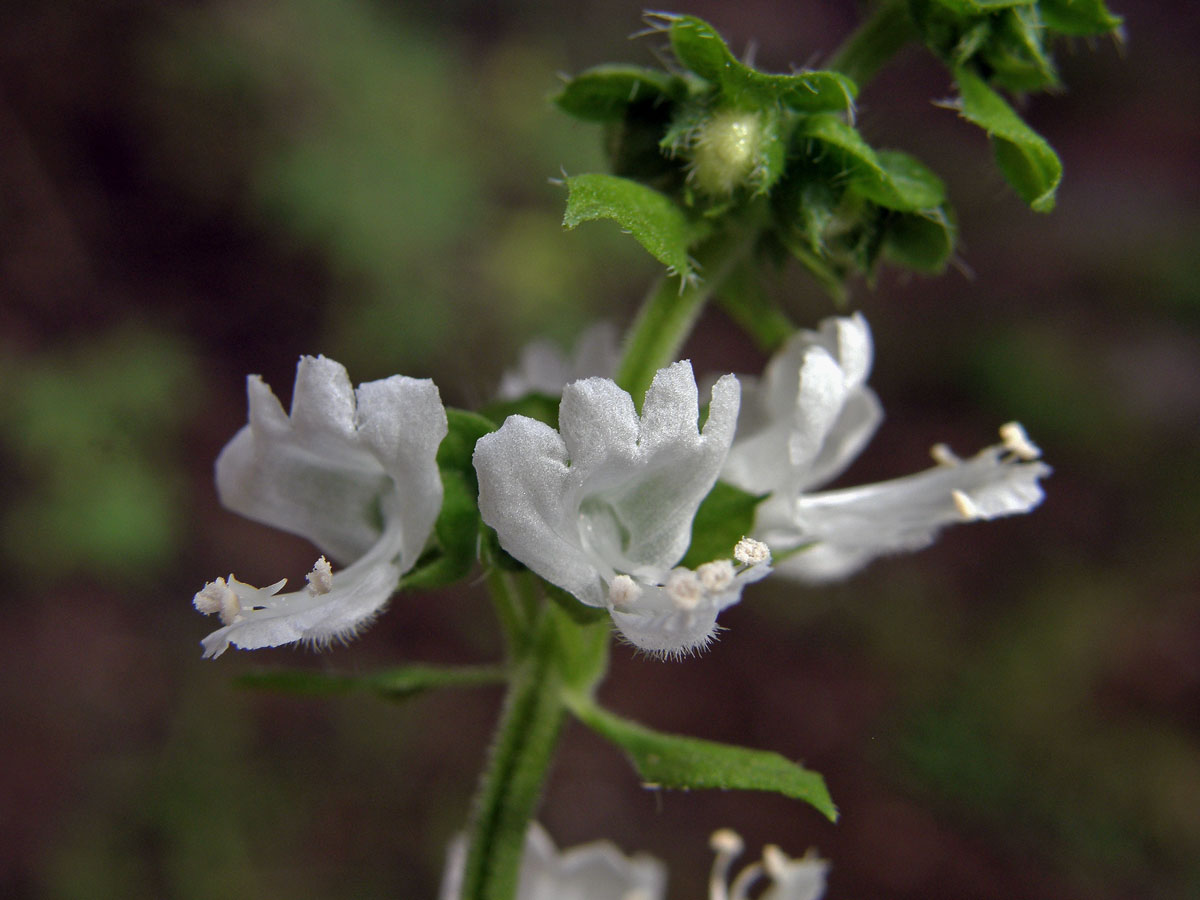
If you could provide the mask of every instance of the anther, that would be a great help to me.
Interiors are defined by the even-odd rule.
[[[219,577],[214,581],[206,584],[204,588],[194,596],[193,604],[198,611],[206,615],[217,613],[223,625],[229,625],[241,619],[241,605],[237,595],[231,585],[235,580],[231,573],[228,583],[224,578]]]
[[[677,609],[688,611],[695,609],[700,603],[704,595],[704,589],[696,573],[686,569],[679,569],[671,573],[668,577],[664,587],[668,595]]]
[[[625,574],[615,576],[609,586],[609,601],[613,608],[622,611],[627,610],[633,606],[642,593],[642,588],[633,578]]]
[[[976,503],[963,490],[953,490],[952,497],[957,510],[965,521],[970,521],[982,518],[982,512]]]
[[[735,574],[732,563],[728,560],[716,560],[697,567],[696,574],[701,584],[706,591],[715,592],[723,591],[732,584]]]
[[[930,454],[933,459],[938,465],[947,466],[952,466],[957,465],[960,461],[959,457],[944,443],[938,443],[931,447]]]
[[[308,592],[315,596],[329,593],[333,587],[332,566],[323,554],[316,562],[312,571],[306,575]]]
[[[1010,422],[1002,426],[999,430],[1004,446],[1022,460],[1029,461],[1039,459],[1041,455],[1041,449],[1030,440],[1023,427],[1018,422]]]
[[[734,557],[739,563],[748,566],[769,562],[771,557],[770,551],[766,544],[750,537],[743,537],[734,548]]]

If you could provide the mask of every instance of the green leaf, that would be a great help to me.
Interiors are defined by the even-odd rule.
[[[677,274],[687,282],[693,277],[692,266],[688,253],[689,247],[707,234],[712,227],[702,220],[694,221],[669,197],[634,181],[616,176],[595,173],[571,177],[566,180],[569,193],[563,225],[569,229],[577,227],[581,222],[605,218],[612,218],[626,231],[632,234],[654,257],[667,266],[669,274]]]
[[[1079,36],[1091,36],[1105,34],[1119,30],[1122,25],[1122,18],[1114,15],[1108,10],[1103,0],[1041,0],[1039,7],[1044,24],[1049,28],[1066,35]]]
[[[893,213],[885,221],[882,251],[891,262],[926,273],[935,274],[943,271],[954,250],[956,230],[953,220],[943,208],[914,213]]]
[[[959,66],[953,73],[961,95],[960,115],[986,131],[991,139],[996,160],[1009,183],[1035,212],[1049,212],[1054,208],[1056,191],[1062,176],[1062,164],[1052,147],[1024,122],[1000,96],[985,84],[983,80],[966,69]]]
[[[838,177],[848,176],[851,188],[876,204],[891,209],[913,211],[937,207],[945,201],[945,188],[940,178],[913,157],[898,151],[875,151],[862,138],[856,129],[838,117],[827,114],[807,116],[797,129],[797,137],[817,142],[836,153],[841,167]],[[819,152],[810,151],[809,156],[821,156]]]
[[[815,71],[786,75],[765,74],[743,64],[732,53],[725,42],[711,25],[697,17],[655,13],[649,17],[667,23],[672,49],[679,61],[693,72],[718,86],[725,99],[736,105],[756,109],[776,103],[801,112],[852,111],[858,88],[851,79],[840,73],[829,71]]]
[[[501,668],[482,666],[464,666],[450,667],[419,665],[412,665],[387,670],[367,675],[346,675],[304,670],[276,670],[247,673],[235,679],[235,685],[245,688],[264,689],[285,693],[319,696],[347,693],[358,690],[367,690],[390,699],[405,699],[434,688],[473,686],[502,682],[506,676]]]
[[[736,543],[751,531],[756,507],[765,498],[745,492],[722,482],[717,482],[699,508],[693,522],[691,545],[681,564],[690,568],[694,568],[707,562],[719,559],[731,559]]]
[[[477,506],[478,486],[472,459],[475,444],[481,436],[497,429],[492,421],[478,414],[448,407],[447,412],[449,431],[438,450],[437,460],[444,493],[442,505],[433,530],[433,543],[416,565],[401,581],[401,588],[442,586],[459,580],[469,572],[476,559],[477,539],[481,524]]]
[[[630,104],[637,102],[657,102],[683,99],[687,92],[686,83],[679,77],[657,70],[633,66],[613,64],[599,66],[589,69],[569,80],[558,94],[553,97],[553,102],[566,112],[578,118],[590,121],[607,122],[620,120]]]
[[[774,752],[756,750],[694,738],[662,733],[617,716],[585,700],[569,700],[573,712],[589,727],[624,750],[639,776],[648,787],[675,789],[732,789],[769,791],[807,802],[832,821],[837,821],[838,814],[821,775],[810,771]]]
[[[1031,6],[1035,0],[935,0],[942,6],[962,16],[977,16],[1001,9],[1019,6]]]

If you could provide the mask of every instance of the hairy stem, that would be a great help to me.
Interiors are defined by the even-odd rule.
[[[908,11],[907,0],[883,0],[875,8],[870,17],[859,26],[842,45],[830,61],[829,67],[853,79],[861,90],[888,61],[907,43],[918,36]]]
[[[639,409],[647,389],[657,371],[674,361],[691,332],[706,302],[751,249],[758,230],[733,228],[701,245],[695,255],[702,278],[680,286],[673,278],[663,277],[652,288],[627,335],[622,358],[615,379],[618,385],[630,393]]]
[[[553,607],[548,605],[536,630],[528,653],[514,665],[505,704],[474,808],[461,900],[512,900],[516,896],[521,861],[527,827],[534,814],[556,748],[564,718],[561,680],[555,665]]]

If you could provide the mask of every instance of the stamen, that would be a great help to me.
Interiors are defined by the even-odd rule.
[[[770,561],[771,556],[770,551],[766,544],[750,537],[743,537],[734,548],[734,557],[741,564],[751,566]]]
[[[962,490],[953,490],[952,496],[957,510],[965,521],[972,521],[983,517],[980,509],[976,503]]]
[[[1010,422],[1002,426],[999,430],[1004,446],[1022,460],[1029,461],[1041,458],[1041,449],[1030,440],[1023,427],[1017,422]]]
[[[316,562],[312,571],[306,575],[308,591],[315,596],[328,593],[333,589],[331,565],[323,554]]]
[[[228,583],[224,578],[219,577],[214,581],[209,583],[199,592],[195,594],[193,602],[195,609],[206,615],[217,613],[223,625],[229,625],[241,619],[241,605],[236,593],[230,585],[236,580],[231,573]]]
[[[734,859],[743,852],[744,844],[739,835],[730,829],[719,829],[710,836],[710,847],[716,855],[713,864],[710,877],[710,900],[730,900],[727,888],[728,874]]]
[[[957,465],[961,460],[945,443],[939,443],[932,446],[930,451],[930,455],[938,465],[949,466]]]
[[[700,603],[704,595],[704,589],[696,573],[686,569],[679,569],[670,574],[664,586],[666,592],[676,607],[681,610],[687,611],[695,609]]]
[[[642,588],[633,578],[626,574],[618,574],[609,585],[609,601],[613,608],[623,611],[630,609],[636,602],[642,593]]]
[[[703,564],[697,568],[696,573],[702,586],[706,591],[717,592],[725,590],[733,582],[735,574],[732,563],[728,560],[718,560]]]

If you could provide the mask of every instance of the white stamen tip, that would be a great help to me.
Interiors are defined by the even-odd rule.
[[[1041,449],[1030,440],[1023,427],[1017,422],[1010,422],[1000,427],[999,431],[1005,448],[1023,460],[1030,461],[1041,458]]]
[[[704,589],[696,573],[686,569],[679,569],[670,574],[664,586],[666,592],[677,609],[686,611],[695,609],[700,603],[704,595]]]
[[[332,566],[323,554],[316,562],[312,571],[306,575],[308,592],[315,596],[329,593],[333,587]]]
[[[623,611],[630,609],[642,593],[642,588],[633,578],[625,574],[618,574],[609,585],[609,600],[613,608]]]
[[[964,520],[970,521],[982,518],[982,512],[976,503],[963,490],[956,490],[952,492],[953,500],[957,510]]]
[[[723,591],[732,584],[735,576],[733,565],[730,560],[717,560],[702,565],[697,568],[696,573],[700,583],[706,591],[717,592]]]
[[[201,591],[196,593],[193,600],[194,608],[206,615],[217,613],[223,625],[230,625],[241,618],[241,605],[236,593],[231,586],[235,579],[231,573],[228,583],[224,578],[218,577],[215,581],[207,583]]]
[[[713,852],[735,856],[740,854],[744,847],[743,839],[732,829],[723,828],[713,832],[710,838],[710,847]]]
[[[768,874],[773,878],[778,879],[785,874],[789,859],[777,845],[766,845],[763,849],[763,864]]]
[[[739,563],[749,566],[769,562],[771,557],[770,551],[766,544],[752,538],[743,537],[734,548],[734,557]]]
[[[957,465],[960,461],[959,457],[944,443],[938,443],[931,447],[930,454],[933,459],[938,465],[949,466]]]

